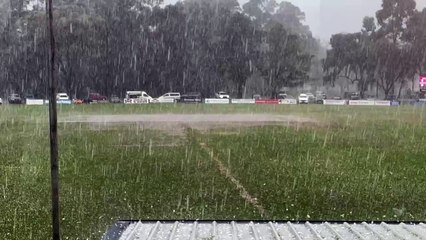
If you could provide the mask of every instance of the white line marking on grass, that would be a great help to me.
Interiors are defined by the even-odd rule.
[[[212,158],[215,162],[221,174],[223,175],[232,182],[239,191],[242,198],[251,204],[258,210],[262,217],[268,217],[268,214],[264,207],[260,204],[258,200],[249,193],[246,189],[231,173],[230,169],[229,169],[222,163],[218,157],[214,155],[212,150],[204,143],[199,143],[200,147],[204,150],[211,155]]]

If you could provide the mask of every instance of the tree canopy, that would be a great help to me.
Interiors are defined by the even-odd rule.
[[[413,86],[415,76],[424,72],[426,60],[425,56],[426,36],[425,32],[426,16],[426,9],[420,12],[416,10],[416,4],[414,0],[383,0],[381,9],[377,11],[376,18],[370,17],[363,18],[363,28],[359,33],[339,34],[333,35],[330,42],[331,48],[327,53],[327,58],[324,60],[325,82],[333,84],[338,79],[343,77],[357,83],[362,97],[368,85],[374,84],[384,92],[386,98],[394,94],[401,96],[402,88],[411,80]]]
[[[270,12],[263,11],[268,16],[261,25],[252,17],[254,8],[249,7],[257,2],[265,3],[265,1],[253,0],[241,8],[236,0],[189,0],[166,6],[160,6],[161,1],[149,0],[124,0],[120,1],[106,0],[60,0],[55,5],[55,29],[57,36],[58,57],[57,65],[60,90],[68,93],[74,97],[84,97],[91,90],[107,95],[117,94],[122,96],[128,90],[144,90],[156,96],[169,91],[189,92],[198,91],[207,97],[219,90],[228,91],[239,97],[243,96],[247,80],[255,74],[269,81],[269,86],[259,86],[258,91],[272,95],[277,89],[289,85],[300,85],[307,79],[313,53],[312,43],[317,41],[311,37],[309,29],[303,25],[304,13],[297,7],[287,2],[277,3],[273,0],[267,1]],[[12,92],[23,93],[31,93],[40,97],[46,97],[47,78],[46,65],[47,43],[45,23],[44,2],[29,8],[27,0],[13,1],[13,8],[8,10],[11,14],[2,21],[0,47],[0,95]]]

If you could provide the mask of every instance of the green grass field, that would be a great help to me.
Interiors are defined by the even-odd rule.
[[[259,106],[157,105],[135,106],[114,105],[62,106],[59,111],[61,117],[91,114],[211,113],[267,113],[296,115],[317,119],[320,124],[297,126],[265,126],[230,129],[213,129],[205,131],[186,129],[183,134],[170,134],[164,131],[141,128],[138,124],[99,126],[88,124],[60,124],[60,158],[62,234],[64,239],[99,239],[108,226],[118,219],[265,219],[288,220],[426,220],[424,201],[426,197],[426,138],[425,112],[423,107],[331,107],[315,105],[305,106]],[[50,239],[50,174],[47,107],[0,106],[0,239]],[[221,173],[214,159],[220,160],[232,176],[240,182],[265,210],[263,217],[256,206],[244,200],[235,185]]]

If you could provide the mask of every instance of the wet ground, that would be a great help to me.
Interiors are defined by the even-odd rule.
[[[62,118],[61,117],[60,122],[69,123],[75,123],[114,124],[139,123],[144,124],[164,126],[165,125],[185,125],[189,127],[202,125],[207,126],[225,125],[264,125],[275,124],[314,123],[318,122],[315,119],[290,115],[266,114],[145,114],[147,115],[138,114],[134,115],[95,115],[73,116]]]

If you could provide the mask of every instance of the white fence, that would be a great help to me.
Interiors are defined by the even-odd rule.
[[[339,106],[342,105],[346,105],[347,103],[347,101],[345,100],[330,100],[326,99],[328,100],[323,100],[323,104],[326,105],[335,105]]]
[[[375,106],[375,101],[373,100],[350,100],[349,103],[349,105],[354,106]]]
[[[229,104],[230,102],[230,100],[228,99],[220,99],[206,98],[204,101],[205,104]]]
[[[57,100],[57,104],[60,105],[71,105],[72,103],[72,101],[70,100]],[[45,105],[49,104],[49,100],[44,100],[44,104],[47,104]]]
[[[391,101],[375,101],[375,106],[391,106]]]
[[[133,99],[124,99],[124,104],[147,104],[149,103],[148,99],[144,98],[135,98]]]
[[[31,106],[38,105],[43,105],[45,104],[45,100],[41,99],[26,99],[26,105],[33,105]]]
[[[70,100],[57,100],[57,104],[62,105],[71,105],[72,103],[72,101]]]
[[[151,102],[154,103],[159,103],[164,104],[162,103],[166,104],[164,103],[170,104],[175,103],[175,100],[173,99],[155,99]]]
[[[255,99],[232,99],[231,102],[233,104],[255,104]]]
[[[297,100],[295,99],[284,99],[280,101],[280,104],[289,105],[295,105],[297,104]]]
[[[323,102],[324,105],[330,105],[341,106],[345,105],[356,106],[399,106],[396,101],[394,105],[392,101],[374,100],[336,100],[328,99]],[[256,100],[252,99],[225,99],[208,98],[204,99],[204,104],[257,104]],[[171,104],[177,102],[173,99],[160,99],[162,100],[155,99],[151,102],[147,99],[139,98],[137,99],[124,99],[124,104],[142,104],[155,103],[159,104],[164,103]],[[49,100],[37,99],[26,99],[26,105],[42,105],[49,104]],[[280,104],[287,105],[297,105],[297,99],[285,99],[279,101]],[[58,100],[57,103],[59,105],[69,105],[73,103],[71,100]]]
[[[349,100],[349,105],[356,106],[391,106],[391,101],[373,100],[351,100],[350,102]]]

